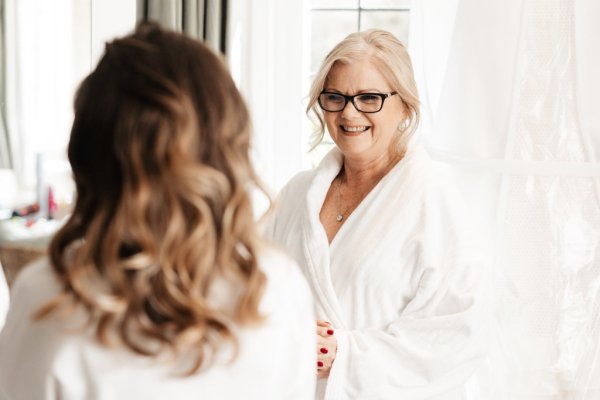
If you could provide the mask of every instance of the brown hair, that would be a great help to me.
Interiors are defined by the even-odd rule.
[[[258,308],[266,278],[257,265],[257,234],[248,190],[257,187],[262,190],[249,159],[250,123],[248,111],[223,62],[204,44],[151,23],[143,23],[130,35],[107,44],[105,53],[96,69],[81,84],[75,99],[75,116],[68,151],[77,191],[74,211],[64,227],[54,237],[49,250],[52,265],[63,286],[63,293],[38,313],[40,319],[68,303],[82,304],[87,310],[101,343],[110,344],[115,337],[136,353],[155,355],[166,348],[195,355],[190,374],[211,363],[209,358],[224,341],[237,342],[233,333],[234,326],[260,322]],[[220,303],[213,298],[215,284],[229,297]]]
[[[313,112],[317,118],[319,126],[312,144],[313,148],[320,143],[324,136],[325,126],[322,111],[318,105],[317,100],[326,83],[327,77],[335,63],[349,64],[361,60],[368,59],[375,65],[391,87],[391,90],[397,92],[401,99],[406,110],[405,123],[393,142],[391,151],[400,155],[404,154],[408,141],[417,128],[420,117],[418,93],[410,57],[404,45],[393,35],[387,31],[376,29],[372,29],[350,34],[331,50],[322,63],[313,81],[310,91],[307,113]]]

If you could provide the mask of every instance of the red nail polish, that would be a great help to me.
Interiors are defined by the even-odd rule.
[[[322,361],[318,361],[317,364],[318,367],[323,367],[324,365]]]
[[[334,330],[330,329],[328,331],[327,329],[327,333],[328,335],[332,335],[334,334]]]
[[[320,348],[320,352],[324,354],[327,354],[328,353],[328,349],[326,348]]]

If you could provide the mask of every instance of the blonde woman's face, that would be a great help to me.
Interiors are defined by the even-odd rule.
[[[398,94],[386,98],[380,111],[373,113],[366,113],[358,111],[349,100],[343,110],[336,112],[324,111],[324,119],[331,137],[346,158],[359,160],[365,162],[377,159],[388,154],[392,140],[398,132],[398,126],[404,118],[404,106]],[[368,59],[348,64],[338,63],[334,65],[327,77],[324,91],[337,93],[345,95],[354,95],[364,93],[376,93],[387,94],[393,91],[376,67]]]

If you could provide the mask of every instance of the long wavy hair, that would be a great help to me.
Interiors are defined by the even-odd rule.
[[[262,319],[258,309],[266,278],[257,265],[258,238],[248,190],[261,187],[249,159],[250,129],[249,113],[222,60],[203,44],[174,32],[167,31],[152,23],[143,23],[130,35],[107,44],[105,53],[97,67],[80,85],[75,100],[75,115],[68,151],[77,191],[73,214],[52,241],[49,251],[52,266],[63,286],[62,293],[36,314],[43,318],[70,304],[84,305],[100,342],[109,345],[117,341],[137,353],[154,356],[166,349],[195,356],[188,373],[194,373],[211,364],[212,357],[225,340],[237,348],[236,327],[259,323]]]
[[[352,33],[336,45],[328,54],[323,61],[313,80],[309,95],[308,105],[306,111],[308,115],[312,112],[317,119],[318,127],[312,142],[312,148],[316,147],[323,139],[325,131],[323,112],[318,105],[318,97],[326,85],[328,76],[332,68],[336,63],[349,64],[366,59],[370,60],[379,71],[390,86],[392,91],[396,91],[402,100],[405,110],[403,125],[399,127],[390,149],[392,154],[403,156],[408,143],[418,126],[420,118],[420,102],[412,65],[407,49],[394,35],[384,30],[376,29],[371,29],[364,31]]]

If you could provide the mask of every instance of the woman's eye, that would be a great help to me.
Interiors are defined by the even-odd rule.
[[[365,103],[374,103],[379,101],[380,97],[375,95],[367,94],[359,96],[359,101]]]
[[[338,95],[333,94],[329,94],[326,96],[326,100],[329,102],[343,102],[343,97]]]

